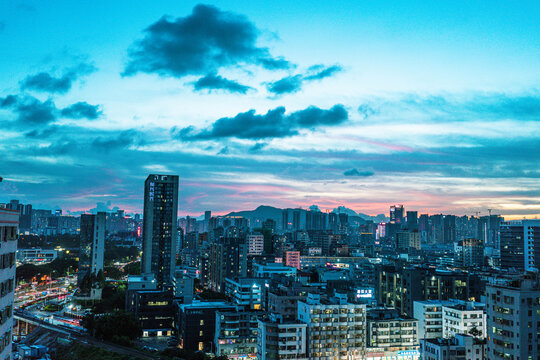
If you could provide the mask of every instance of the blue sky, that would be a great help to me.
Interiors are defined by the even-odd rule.
[[[390,204],[399,202],[419,211],[469,214],[491,208],[510,217],[533,216],[540,214],[540,135],[540,3],[525,2],[331,1],[226,1],[201,3],[186,1],[46,2],[16,1],[0,3],[0,132],[2,136],[0,170],[0,202],[15,198],[41,206],[81,211],[93,208],[99,201],[137,212],[142,208],[142,183],[149,172],[179,173],[181,180],[180,214],[197,214],[209,208],[217,212],[250,208],[260,204],[288,206],[319,204],[323,209],[344,205],[365,213],[385,213]]]

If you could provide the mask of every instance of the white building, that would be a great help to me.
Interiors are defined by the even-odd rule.
[[[414,301],[413,310],[414,318],[418,319],[418,339],[430,339],[439,338],[443,336],[442,330],[443,326],[442,319],[442,310],[444,305],[452,305],[451,301],[428,300],[430,301]]]
[[[419,355],[418,350],[419,346],[417,330],[417,320],[413,318],[402,316],[394,309],[390,308],[375,308],[367,310],[367,323],[368,327],[367,336],[367,344],[369,348],[374,348],[379,349],[379,352],[385,352],[383,357],[401,359],[400,355],[405,353],[409,354],[407,360],[417,360]]]
[[[306,302],[298,301],[298,319],[307,324],[307,348],[308,358],[322,360],[350,360],[365,359],[366,353],[366,305],[348,303],[345,294],[336,294],[336,297],[329,301],[321,300],[320,296],[309,293]]]
[[[443,306],[442,312],[443,334],[443,338],[450,338],[457,334],[467,334],[480,339],[484,339],[486,336],[486,321],[485,304],[474,302],[455,301],[455,304]]]
[[[422,360],[483,360],[485,347],[484,343],[485,342],[468,335],[460,334],[452,338],[448,339],[439,338],[437,339],[423,339],[420,341],[421,345]]]
[[[248,255],[261,255],[264,251],[264,235],[257,233],[253,234],[249,234],[247,237],[248,249]]]
[[[0,359],[11,359],[13,316],[14,287],[15,279],[15,270],[19,217],[19,212],[15,210],[0,208],[0,285],[1,290],[0,297]]]
[[[257,360],[278,359],[296,359],[298,360],[307,359],[307,324],[297,321],[283,321],[280,317],[275,314],[270,313],[269,319],[258,321]]]

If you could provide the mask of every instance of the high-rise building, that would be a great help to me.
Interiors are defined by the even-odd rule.
[[[538,333],[540,333],[540,287],[535,275],[528,274],[520,278],[486,285],[487,331],[487,359],[491,360],[524,359],[538,359],[540,354]]]
[[[0,208],[0,259],[2,260],[0,265],[0,286],[2,290],[0,296],[0,359],[11,359],[12,338],[14,290],[15,280],[15,263],[17,246],[19,215],[19,210],[13,210]]]
[[[394,205],[390,207],[390,222],[392,223],[396,223],[400,224],[404,222],[404,206],[402,205]]]
[[[501,267],[508,269],[514,268],[519,271],[528,271],[538,269],[540,265],[540,220],[519,220],[515,221],[502,222],[500,228],[500,243]]]
[[[264,251],[264,235],[259,233],[252,233],[247,236],[248,250],[248,255],[261,255]]]
[[[209,259],[209,284],[211,288],[217,291],[224,291],[225,278],[246,277],[247,275],[247,247],[245,243],[241,242],[236,238],[223,238],[220,242],[210,244]]]
[[[418,212],[416,211],[407,211],[406,213],[406,217],[407,227],[410,231],[418,230]]]
[[[179,178],[175,175],[149,175],[145,182],[144,207],[143,245],[142,264],[142,273],[154,273],[159,289],[166,287],[172,287],[176,257],[177,225],[178,195]]]
[[[456,257],[456,265],[466,267],[482,267],[484,260],[484,244],[481,240],[477,239],[464,239],[459,241],[454,244],[454,250]]]
[[[399,252],[404,250],[407,251],[412,248],[417,250],[421,250],[421,236],[419,232],[415,231],[400,231],[396,233],[396,248]]]
[[[100,291],[92,286],[92,277],[97,280],[98,275],[103,272],[105,238],[106,216],[106,212],[99,212],[95,215],[93,214],[81,214],[80,237],[79,262],[78,271],[78,283],[82,292],[89,295],[93,298],[97,297],[101,297]]]

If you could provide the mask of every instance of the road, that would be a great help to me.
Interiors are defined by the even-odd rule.
[[[153,360],[158,358],[158,356],[149,354],[135,349],[100,340],[79,332],[68,327],[51,324],[41,320],[19,310],[14,310],[14,319],[26,321],[32,324],[63,335],[68,337],[72,340],[82,344],[95,346],[110,351],[129,356],[131,358]]]

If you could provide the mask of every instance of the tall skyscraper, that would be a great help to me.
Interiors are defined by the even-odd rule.
[[[1,316],[0,329],[0,359],[10,359],[12,350],[12,332],[13,320],[12,316],[13,310],[15,275],[15,262],[17,246],[19,215],[19,210],[13,210],[0,208],[0,257],[2,260],[0,268],[0,283],[2,291],[0,295],[0,312]]]
[[[97,215],[89,214],[85,214],[81,215],[80,232],[80,247],[79,254],[78,279],[78,285],[84,293],[87,289],[89,293],[92,289],[89,277],[92,273],[96,276],[103,271],[106,218],[106,212],[98,212]],[[88,294],[94,297],[101,297],[100,294]]]
[[[172,286],[175,267],[176,241],[177,243],[177,218],[179,178],[175,175],[148,175],[148,177],[145,182],[143,232],[143,240],[142,273],[153,273],[157,281],[158,289],[168,288]]]
[[[392,223],[396,223],[400,224],[404,222],[404,206],[402,205],[394,205],[390,207],[390,222]]]
[[[500,229],[500,240],[501,266],[508,269],[513,268],[520,271],[527,271],[540,268],[540,220],[518,220],[516,221],[501,222]]]

